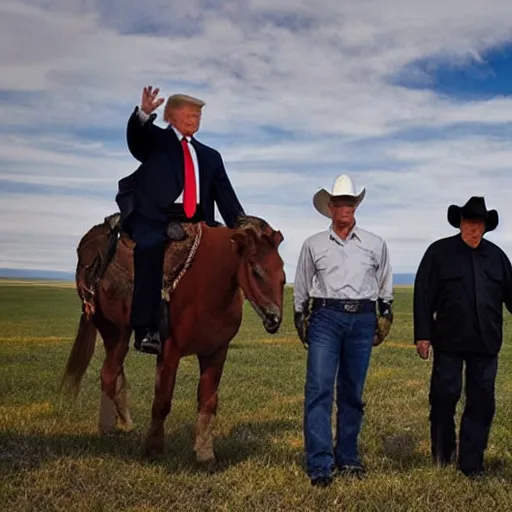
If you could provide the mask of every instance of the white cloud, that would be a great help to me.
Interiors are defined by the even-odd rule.
[[[0,145],[0,187],[0,227],[0,266],[36,265],[40,268],[73,268],[76,237],[113,210],[117,180],[137,167],[124,145],[125,121],[139,98],[141,88],[148,83],[160,86],[164,95],[179,90],[198,95],[207,101],[201,135],[206,143],[211,138],[223,156],[230,175],[248,212],[265,217],[286,235],[282,251],[290,280],[302,240],[327,225],[310,204],[312,195],[319,186],[330,187],[336,174],[347,172],[369,191],[359,213],[360,223],[389,239],[395,271],[413,271],[428,242],[452,232],[446,222],[446,207],[453,202],[463,203],[471,194],[486,194],[489,207],[499,208],[503,221],[493,238],[512,253],[512,240],[507,233],[508,199],[505,193],[512,183],[506,172],[512,155],[512,143],[504,137],[450,135],[446,127],[454,123],[500,124],[512,122],[512,100],[504,98],[462,103],[438,96],[427,90],[409,90],[392,84],[389,79],[416,59],[436,55],[456,65],[471,58],[479,59],[483,50],[512,38],[509,0],[467,3],[461,0],[336,2],[304,0],[248,0],[222,5],[203,0],[178,3],[159,0],[153,3],[85,0],[35,0],[23,2],[4,1],[0,7],[0,115],[4,123]],[[444,136],[434,141],[405,142],[389,137],[401,131],[444,128]],[[23,193],[23,186],[48,187],[39,193]],[[425,81],[425,75],[411,68],[410,75]],[[87,129],[88,140],[81,138],[76,129]],[[36,240],[39,252],[28,250]],[[101,140],[106,129],[110,139]]]

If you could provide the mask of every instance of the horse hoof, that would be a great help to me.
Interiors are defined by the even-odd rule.
[[[118,420],[118,424],[122,429],[126,431],[130,431],[133,429],[134,425],[133,421],[132,421],[131,417],[127,416],[129,417],[119,417]]]
[[[149,459],[152,460],[160,458],[164,452],[163,440],[155,439],[148,439],[145,444],[144,451],[145,456]]]
[[[102,437],[114,437],[118,432],[117,428],[114,426],[115,427],[110,426],[106,427],[106,426],[99,425],[98,428],[98,434]]]
[[[215,456],[213,451],[210,449],[195,449],[196,457],[196,461],[200,464],[215,464],[216,462]]]
[[[213,458],[202,460],[200,460],[196,458],[196,465],[199,471],[210,474],[212,474],[216,471],[217,465],[216,460],[213,456]]]

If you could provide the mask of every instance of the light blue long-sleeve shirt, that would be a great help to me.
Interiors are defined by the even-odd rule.
[[[342,299],[367,299],[375,301],[379,298],[388,301],[393,300],[392,272],[387,245],[383,239],[374,234],[355,226],[344,241],[334,231],[332,227],[309,237],[303,244],[299,257],[294,284],[294,311],[302,311],[304,304],[310,297]]]

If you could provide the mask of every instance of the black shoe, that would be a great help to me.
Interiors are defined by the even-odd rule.
[[[341,476],[355,477],[361,479],[366,475],[366,471],[363,465],[359,464],[355,465],[345,464],[338,467],[338,471]]]
[[[470,479],[477,479],[481,478],[485,476],[485,471],[483,467],[474,468],[468,469],[470,468],[464,468],[464,469],[457,465],[457,469],[463,473],[464,475]]]
[[[134,347],[137,350],[141,352],[146,353],[157,355],[160,355],[161,353],[162,346],[159,334],[160,333],[152,331],[148,331],[142,335],[136,333]]]
[[[333,480],[332,476],[323,475],[321,476],[312,477],[310,481],[312,486],[325,487],[330,486]]]
[[[441,454],[434,458],[434,462],[437,467],[439,468],[443,468],[455,463],[456,459],[457,453],[456,449],[453,449],[450,453],[448,457],[446,458]]]
[[[333,479],[332,476],[332,470],[334,469],[334,465],[329,468],[320,467],[316,467],[311,471],[310,478],[310,482],[312,486],[326,487],[330,485]]]

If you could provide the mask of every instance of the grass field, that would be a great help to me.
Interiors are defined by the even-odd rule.
[[[154,375],[154,357],[129,351],[126,366],[130,387],[134,429],[106,439],[97,437],[96,430],[99,400],[99,368],[103,358],[103,347],[99,341],[78,400],[74,403],[58,395],[58,385],[75,332],[80,308],[74,289],[57,284],[3,282],[0,289],[0,511],[26,511],[141,511],[158,510],[195,511],[354,510],[419,511],[512,510],[512,320],[507,316],[497,384],[497,410],[486,458],[489,474],[480,481],[469,481],[452,469],[434,469],[429,459],[427,395],[430,363],[419,360],[411,344],[412,329],[411,288],[397,289],[395,322],[389,341],[374,350],[365,395],[367,407],[361,439],[361,453],[370,473],[363,481],[337,479],[329,489],[312,488],[303,471],[302,407],[306,353],[294,333],[291,320],[291,289],[286,289],[286,321],[277,335],[269,337],[248,307],[241,330],[231,346],[221,386],[219,412],[215,430],[218,467],[212,475],[195,467],[193,448],[197,362],[193,357],[181,360],[172,412],[167,421],[166,454],[162,460],[149,463],[142,457],[142,444],[149,421]]]

